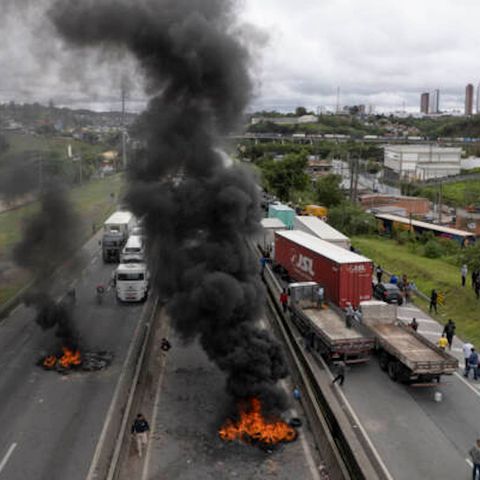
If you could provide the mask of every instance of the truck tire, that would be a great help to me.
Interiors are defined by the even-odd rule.
[[[379,363],[380,367],[383,371],[387,371],[390,358],[389,354],[383,351],[382,351],[379,358]]]
[[[398,380],[398,375],[399,365],[397,361],[390,361],[388,364],[388,374],[391,380],[395,382]]]

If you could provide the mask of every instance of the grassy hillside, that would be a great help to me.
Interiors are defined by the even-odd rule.
[[[476,345],[480,345],[480,331],[478,327],[478,312],[480,305],[468,280],[465,288],[460,287],[460,272],[459,267],[448,263],[441,259],[430,259],[410,252],[407,247],[392,240],[375,237],[354,237],[352,240],[355,247],[385,269],[398,275],[407,274],[410,281],[414,281],[419,290],[429,295],[433,288],[445,293],[445,304],[438,308],[438,315],[431,314],[444,324],[450,317],[457,323],[457,334],[463,338],[469,340]],[[428,312],[428,304],[417,297],[415,302]]]

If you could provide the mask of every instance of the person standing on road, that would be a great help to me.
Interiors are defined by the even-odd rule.
[[[324,296],[324,288],[321,286],[319,286],[316,293],[317,297],[317,307],[318,309],[322,309],[323,308]]]
[[[476,444],[469,450],[469,453],[471,457],[473,465],[472,478],[475,480],[477,479],[477,473],[480,477],[480,438],[476,440]]]
[[[341,387],[342,386],[344,382],[345,378],[346,365],[344,361],[339,361],[336,365],[336,377],[333,379],[332,384],[335,384],[338,380]]]
[[[478,379],[478,355],[475,350],[474,347],[472,347],[470,356],[469,356],[467,368],[464,374],[464,378],[468,378],[470,370],[473,370],[474,381]]]
[[[438,294],[434,288],[431,293],[429,309],[430,314],[431,313],[433,308],[435,311],[435,313],[438,313],[437,308]]]
[[[149,425],[144,416],[140,412],[136,418],[131,428],[131,433],[135,436],[137,449],[137,452],[140,458],[142,457],[142,451],[144,446],[146,447],[148,440],[148,432],[150,429]]]
[[[447,323],[444,327],[443,333],[444,333],[448,341],[449,350],[453,349],[452,348],[453,338],[455,334],[456,326],[455,321],[454,323],[452,319],[449,319]]]
[[[285,288],[282,291],[281,295],[280,293],[280,302],[282,306],[283,312],[286,313],[288,308],[288,295]]]
[[[345,315],[346,327],[351,329],[355,314],[354,308],[353,310],[351,303],[348,303],[345,311]]]
[[[463,344],[463,352],[465,364],[465,370],[466,372],[468,368],[469,358],[472,352],[473,345],[471,343],[467,342]]]
[[[461,283],[462,287],[465,287],[467,274],[468,272],[468,268],[466,264],[463,264],[461,268]]]
[[[375,273],[376,271],[377,282],[380,283],[382,282],[382,277],[384,272],[381,266],[379,264],[376,268]]]

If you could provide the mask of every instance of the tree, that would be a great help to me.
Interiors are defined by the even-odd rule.
[[[290,154],[285,156],[282,160],[276,161],[271,159],[260,162],[259,165],[262,171],[263,178],[269,191],[273,192],[277,197],[283,201],[288,201],[293,190],[299,191],[307,188],[309,184],[309,176],[304,172],[307,165],[307,156],[304,152],[299,154]]]
[[[340,175],[331,174],[318,178],[316,185],[316,196],[318,203],[325,206],[329,208],[333,206],[339,205],[344,199],[343,191],[340,186],[342,179]]]
[[[299,117],[306,115],[307,115],[307,111],[305,107],[302,107],[300,106],[296,108],[295,113],[296,116]]]
[[[371,214],[364,212],[361,208],[354,204],[349,202],[343,202],[341,205],[330,208],[328,213],[329,222],[332,226],[346,235],[351,236],[361,234],[369,234],[375,232],[376,228],[376,222],[375,217]]]

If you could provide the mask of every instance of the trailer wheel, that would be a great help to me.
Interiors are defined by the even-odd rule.
[[[388,364],[388,374],[391,380],[395,382],[397,381],[398,377],[398,372],[399,368],[398,367],[398,362],[394,361],[390,361]]]
[[[380,368],[384,371],[387,371],[389,362],[389,355],[385,352],[381,352],[380,356],[379,361]]]

